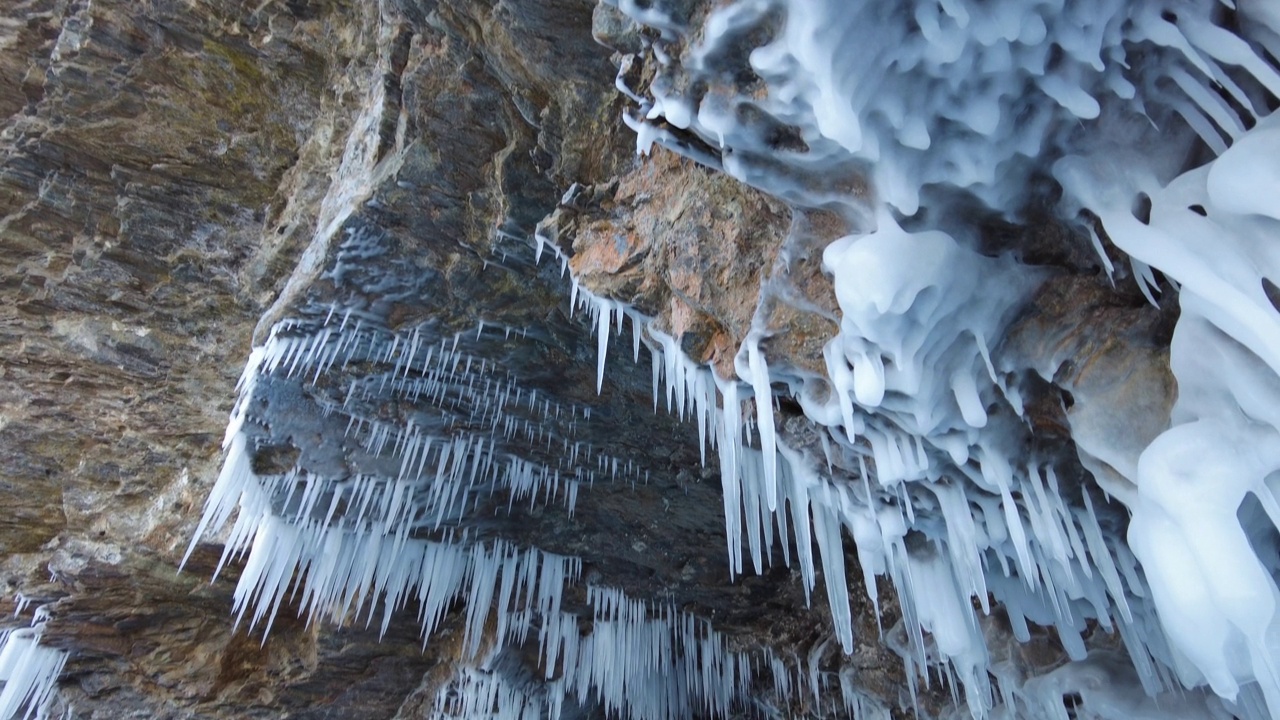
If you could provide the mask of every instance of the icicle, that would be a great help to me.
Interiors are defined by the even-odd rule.
[[[748,342],[748,362],[751,374],[751,382],[756,400],[756,416],[759,428],[763,456],[765,495],[769,511],[777,511],[777,443],[774,428],[772,397],[768,367],[757,342]]]
[[[41,646],[39,642],[44,628],[42,623],[34,627],[10,630],[0,633],[0,681],[5,682],[0,692],[0,718],[15,718],[21,713],[23,718],[44,717],[57,686],[57,680],[69,656],[65,651]]]

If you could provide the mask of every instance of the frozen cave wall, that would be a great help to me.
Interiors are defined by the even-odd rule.
[[[789,717],[1262,718],[1280,716],[1280,623],[1276,622],[1280,462],[1279,126],[1280,16],[1265,2],[1060,1],[852,3],[819,0],[703,2],[148,2],[0,0],[0,250],[6,261],[2,409],[5,581],[16,606],[0,651],[0,713],[111,717]]]

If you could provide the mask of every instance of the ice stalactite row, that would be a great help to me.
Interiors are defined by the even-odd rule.
[[[471,526],[450,526],[434,541],[413,535],[427,525],[414,522],[423,509],[411,512],[412,494],[373,487],[373,477],[346,487],[330,487],[295,470],[275,478],[255,473],[250,445],[257,383],[290,356],[260,349],[245,377],[227,440],[227,459],[200,526],[201,536],[217,534],[233,513],[237,516],[226,540],[223,562],[243,556],[243,569],[233,599],[236,618],[267,633],[283,605],[312,621],[380,623],[385,633],[393,614],[413,601],[426,645],[451,607],[464,607],[465,627],[457,675],[441,688],[434,709],[435,717],[560,718],[566,702],[600,705],[610,713],[651,720],[672,720],[702,716],[726,717],[743,703],[758,674],[774,687],[772,702],[785,707],[797,693],[835,682],[812,669],[812,682],[799,682],[796,666],[764,650],[736,651],[707,622],[665,604],[634,600],[615,588],[585,587],[591,631],[583,634],[579,617],[563,608],[565,594],[578,585],[582,564],[576,559],[480,538]],[[527,678],[528,667],[499,667],[494,659],[535,642],[541,677]],[[887,717],[887,710],[865,697],[845,680],[839,686],[847,709],[858,708],[864,718]],[[446,462],[428,482],[446,486],[455,481]]]
[[[670,608],[633,600],[614,589],[587,587],[587,603],[593,610],[590,633],[583,637],[578,616],[561,610],[564,593],[578,582],[580,562],[536,550],[520,550],[508,544],[471,542],[463,535],[441,543],[290,523],[269,516],[257,521],[252,542],[227,545],[234,550],[249,551],[234,600],[238,619],[251,609],[250,624],[265,622],[264,634],[283,601],[295,602],[307,618],[372,622],[380,607],[383,633],[392,615],[412,599],[416,601],[425,645],[452,603],[466,604],[461,676],[436,701],[438,717],[558,717],[567,698],[580,704],[595,703],[630,717],[663,720],[696,717],[699,711],[724,718],[746,693],[757,663],[784,674],[790,669],[756,653],[734,652],[706,622]],[[516,684],[484,667],[483,655],[524,646],[536,637],[538,666],[545,669],[545,682]],[[849,703],[867,702],[850,688]],[[496,618],[492,637],[485,633],[491,616]],[[774,681],[782,689],[791,683]]]
[[[527,669],[511,661],[509,646],[494,645],[484,657],[456,666],[453,677],[437,690],[433,718],[493,718],[497,720],[575,717],[569,707],[600,707],[607,715],[646,718],[726,717],[744,709],[742,703],[758,674],[770,679],[775,695],[754,700],[763,707],[786,708],[793,699],[792,693],[808,692],[811,701],[830,679],[820,678],[816,666],[804,679],[794,673],[795,668],[768,652],[733,652],[707,622],[664,605],[653,605],[632,599],[615,589],[587,587],[587,599],[591,609],[591,634],[580,637],[576,615],[550,619],[560,634],[559,650],[545,656],[546,678],[530,676]],[[889,718],[887,709],[868,700],[842,678],[844,707],[832,709],[870,720]]]
[[[57,681],[69,656],[65,651],[40,645],[46,618],[43,608],[37,608],[31,627],[7,630],[0,634],[0,697],[0,718],[47,718]],[[26,600],[18,596],[18,613],[25,608]]]
[[[624,458],[603,454],[575,436],[579,427],[590,420],[590,407],[563,406],[501,374],[491,361],[457,350],[458,336],[432,344],[417,329],[406,337],[331,315],[310,332],[286,322],[251,357],[239,389],[240,396],[225,441],[229,454],[202,525],[221,526],[237,503],[253,502],[254,515],[278,514],[292,522],[317,521],[322,527],[371,528],[382,534],[449,528],[497,488],[506,492],[510,502],[538,503],[556,500],[572,511],[579,485],[599,481],[633,482],[643,479],[638,468]],[[257,476],[248,469],[257,444],[271,441],[255,428],[267,424],[258,415],[268,406],[300,409],[304,401],[317,403],[327,423],[338,426],[348,452],[360,455],[368,472],[355,472],[331,453],[313,452],[308,465],[272,475]],[[293,426],[315,421],[286,413],[272,420],[272,433],[294,443],[305,434]],[[390,401],[431,409],[392,419],[379,418],[377,407]],[[536,447],[557,458],[555,467],[508,452],[508,447]],[[340,376],[343,387],[335,387],[331,370],[359,366],[363,372]]]
[[[233,560],[243,565],[232,603],[236,621],[268,635],[279,612],[296,613],[311,622],[360,623],[387,631],[394,613],[415,607],[425,646],[449,612],[463,613],[465,625],[457,675],[442,689],[434,711],[440,717],[561,717],[565,704],[599,705],[612,714],[650,720],[729,716],[750,701],[785,707],[799,694],[835,689],[844,710],[885,718],[888,709],[862,694],[847,677],[829,677],[765,649],[735,650],[706,621],[676,610],[670,603],[639,602],[610,587],[579,587],[580,560],[492,538],[493,514],[513,505],[559,505],[571,516],[579,491],[595,483],[635,484],[648,479],[632,458],[614,457],[584,440],[592,408],[558,403],[521,384],[490,357],[472,353],[487,336],[508,339],[520,332],[491,325],[441,339],[430,324],[396,334],[353,312],[334,308],[278,324],[264,345],[254,350],[241,380],[225,440],[226,457],[189,551],[203,538],[218,537],[225,545],[216,573]],[[573,309],[588,314],[598,334],[599,381],[603,379],[606,348],[631,319],[632,358],[638,359],[642,339],[657,349],[664,342],[644,335],[648,321],[634,310],[579,289],[570,296]],[[668,410],[682,414],[700,413],[705,455],[718,416],[712,386],[699,384],[695,398],[681,375],[688,361],[670,353],[654,357],[665,367]],[[530,667],[493,664],[514,652],[536,657],[537,677],[524,678]],[[564,607],[566,593],[584,597],[589,614],[584,619]],[[664,369],[654,366],[655,406]],[[752,549],[757,569],[763,557],[758,542]],[[271,460],[273,451],[283,453],[285,465]],[[759,476],[759,461],[743,470]],[[773,690],[758,698],[760,685]]]
[[[468,575],[472,540],[460,523],[500,490],[508,503],[561,503],[572,513],[579,485],[599,481],[636,482],[640,471],[624,459],[602,454],[573,437],[578,426],[590,419],[590,408],[562,405],[523,388],[489,361],[458,350],[458,336],[428,344],[423,331],[404,337],[332,312],[319,323],[284,322],[252,355],[238,387],[239,396],[224,443],[228,454],[188,553],[199,539],[218,532],[235,515],[222,562],[246,552],[250,568],[237,592],[237,613],[254,606],[253,622],[274,615],[296,571],[305,571],[307,585],[300,596],[304,612],[342,617],[374,595],[389,593],[388,615],[406,588],[437,571],[456,578]],[[303,462],[274,473],[254,472],[254,458],[263,447],[316,435],[316,421],[336,427],[343,447],[303,446]],[[553,467],[508,451],[509,446],[546,447],[560,464]],[[390,399],[422,411],[408,417],[379,418],[376,410]],[[437,612],[454,594],[453,588],[433,601]],[[329,374],[351,364],[363,369],[348,375]],[[303,402],[318,405],[323,418],[312,418]],[[448,541],[430,542],[418,538],[424,532]]]
[[[564,585],[580,571],[572,559],[531,551],[520,551],[501,541],[487,545],[474,539],[466,529],[446,531],[439,542],[409,536],[414,524],[389,508],[405,500],[395,493],[353,493],[349,505],[336,493],[323,520],[317,520],[307,511],[291,515],[276,512],[270,481],[253,472],[240,417],[233,420],[224,467],[207,504],[195,540],[218,532],[235,512],[236,520],[228,535],[218,570],[230,559],[244,556],[244,568],[235,592],[234,609],[238,623],[248,613],[251,628],[264,621],[264,638],[284,602],[297,603],[298,613],[312,620],[324,618],[340,623],[364,615],[366,624],[371,623],[381,604],[381,628],[384,633],[392,615],[411,599],[416,599],[425,642],[451,604],[465,596],[468,603],[466,644],[473,655],[479,645],[500,570],[503,574],[500,618],[515,613],[557,613]],[[334,522],[334,510],[341,505],[353,516],[345,523]],[[254,384],[250,379],[236,412],[243,413]],[[300,492],[305,495],[316,483],[303,483]]]
[[[879,436],[879,440],[859,445],[834,436],[822,458],[812,457],[776,437],[775,484],[765,481],[765,454],[754,446],[758,429],[741,406],[751,391],[747,385],[715,379],[711,371],[684,357],[674,339],[648,327],[646,337],[659,344],[668,393],[683,384],[683,394],[711,412],[696,412],[719,448],[731,569],[742,572],[744,536],[756,572],[773,553],[776,526],[782,552],[789,553],[788,533],[794,534],[797,562],[806,588],[813,589],[820,566],[838,640],[848,652],[855,640],[843,556],[843,533],[854,539],[865,586],[875,599],[878,576],[887,576],[898,596],[907,641],[901,649],[910,682],[935,676],[961,681],[969,708],[980,716],[1000,706],[1035,712],[1048,698],[1041,685],[1025,684],[1022,677],[989,678],[989,658],[974,601],[990,613],[989,595],[1003,607],[1018,640],[1031,639],[1030,625],[1053,626],[1072,659],[1086,660],[1084,637],[1091,619],[1125,639],[1136,682],[1155,696],[1165,692],[1171,678],[1154,657],[1168,657],[1162,638],[1147,634],[1157,622],[1151,608],[1139,600],[1147,593],[1134,555],[1105,528],[1086,489],[1076,498],[1066,498],[1051,465],[1033,463],[1022,470],[1003,465],[989,477],[947,478],[941,469],[945,448],[931,447],[927,453],[914,437],[870,415],[861,427],[862,436]],[[901,457],[892,466],[881,453],[909,454],[919,447],[913,473],[877,479],[866,467],[906,467]],[[829,468],[864,467],[858,481],[834,479]],[[1207,700],[1195,695],[1175,701],[1190,708]],[[1013,487],[1028,494],[1019,502],[1012,497]]]
[[[656,142],[712,166],[800,208],[837,208],[859,233],[833,242],[823,255],[841,309],[840,333],[825,346],[827,377],[770,372],[763,327],[749,337],[737,357],[738,382],[720,383],[727,439],[746,426],[737,402],[744,393],[757,395],[761,476],[735,468],[755,451],[721,443],[732,563],[740,504],[749,525],[784,524],[781,499],[810,509],[790,512],[801,547],[811,532],[824,558],[838,552],[842,526],[855,540],[868,587],[887,574],[901,598],[914,668],[942,667],[959,677],[972,715],[1066,716],[1062,694],[1079,694],[1082,712],[1097,717],[1273,717],[1280,714],[1279,476],[1280,472],[1280,222],[1274,196],[1280,181],[1280,128],[1272,111],[1280,97],[1280,15],[1266,2],[1123,0],[861,2],[741,0],[714,8],[692,28],[662,3],[617,5],[634,20],[657,29],[650,49],[659,71],[647,90],[619,84],[641,107],[627,117],[643,154]],[[1048,179],[1061,187],[1060,218],[1070,224],[1086,210],[1128,258],[1134,279],[1151,302],[1180,303],[1170,360],[1179,395],[1166,432],[1138,452],[1074,420],[1082,456],[1106,457],[1109,473],[1082,482],[1027,448],[1018,370],[1033,370],[1052,382],[1056,365],[1010,368],[992,360],[1009,321],[1030,298],[1045,271],[975,252],[971,207],[1015,218]],[[974,605],[989,613],[988,595],[1007,610],[1018,638],[1029,638],[1028,623],[1054,626],[1073,662],[1042,678],[1008,678],[992,671]],[[829,428],[821,458],[777,440],[765,395],[784,382],[810,419]],[[1118,657],[1090,655],[1080,635],[1092,621],[1121,635],[1132,671],[1112,672]],[[849,645],[839,588],[840,569],[832,567],[826,581],[841,639]],[[1178,297],[1162,299],[1154,268]],[[1102,265],[1116,272],[1095,235]]]
[[[843,533],[854,537],[866,589],[876,598],[877,576],[887,576],[898,595],[907,641],[901,648],[909,682],[935,675],[953,689],[963,687],[968,707],[978,717],[1004,706],[1035,712],[1049,697],[1019,676],[990,681],[988,653],[974,601],[989,614],[989,592],[1004,609],[1017,639],[1030,640],[1030,625],[1053,626],[1071,659],[1086,660],[1084,637],[1091,619],[1124,638],[1140,682],[1134,699],[1165,693],[1171,679],[1159,659],[1169,655],[1163,638],[1146,634],[1157,623],[1149,605],[1129,601],[1148,594],[1131,551],[1103,526],[1089,491],[1077,486],[1075,498],[1066,496],[1051,464],[1029,459],[1023,468],[1008,464],[1000,444],[1010,429],[966,413],[964,406],[976,404],[930,370],[945,362],[982,374],[967,391],[984,395],[983,408],[1000,389],[984,338],[1000,335],[1002,318],[1030,281],[1007,276],[997,292],[981,292],[979,275],[997,276],[1013,267],[966,251],[940,232],[919,239],[886,222],[883,232],[831,245],[832,262],[850,262],[850,286],[837,288],[848,326],[828,347],[832,383],[845,391],[820,400],[805,395],[807,384],[793,382],[799,402],[809,417],[834,428],[820,458],[790,447],[772,424],[760,421],[755,371],[739,357],[740,380],[725,380],[685,356],[676,339],[656,329],[648,318],[630,308],[624,309],[652,356],[654,401],[694,424],[705,446],[718,451],[731,573],[743,573],[746,556],[757,574],[776,557],[775,544],[789,566],[792,536],[805,592],[815,589],[820,566],[838,642],[849,653],[855,642],[844,560]],[[852,354],[874,352],[886,358],[861,396],[850,376]],[[622,311],[619,303],[579,291],[573,303],[596,318]],[[938,257],[930,277],[911,250],[923,243]],[[847,355],[839,343],[847,334],[859,339]],[[622,326],[597,322],[601,333],[620,333]],[[861,470],[834,478],[831,467]],[[904,290],[876,278],[903,279]],[[1206,698],[1177,701],[1193,709]],[[877,338],[899,343],[892,348],[875,345]],[[923,288],[934,288],[920,304],[916,297]],[[894,334],[895,323],[916,332]],[[876,277],[865,277],[865,266],[876,268]]]
[[[707,624],[667,608],[651,608],[611,590],[587,589],[588,602],[595,610],[593,632],[581,638],[578,617],[561,610],[564,593],[579,581],[580,561],[532,549],[522,550],[501,541],[479,542],[468,528],[448,533],[439,542],[409,536],[413,525],[388,510],[395,497],[353,495],[347,507],[359,505],[362,512],[344,524],[315,520],[309,511],[283,515],[272,501],[270,482],[253,472],[240,417],[232,423],[227,462],[208,506],[201,533],[216,533],[234,510],[239,512],[227,541],[224,558],[246,555],[233,606],[238,622],[247,616],[251,627],[263,623],[264,639],[283,603],[296,604],[297,612],[312,621],[328,619],[338,623],[379,619],[384,633],[392,615],[413,599],[418,611],[425,644],[453,604],[466,606],[462,660],[474,660],[504,647],[521,647],[537,638],[539,666],[559,679],[542,693],[540,703],[555,703],[553,718],[565,696],[626,709],[632,717],[660,720],[689,717],[703,704],[723,715],[750,677],[748,656],[732,653]],[[524,717],[524,712],[545,712],[542,704],[532,711],[527,697],[505,690],[498,679],[467,675],[455,704],[442,700],[437,712],[460,712],[465,717]],[[248,376],[239,414],[252,402],[253,376]],[[485,625],[496,616],[491,636]]]

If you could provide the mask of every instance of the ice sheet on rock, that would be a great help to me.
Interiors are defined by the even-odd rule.
[[[640,120],[629,121],[641,136],[661,137],[660,119],[695,133],[711,146],[732,151],[723,158],[725,171],[791,201],[786,171],[759,174],[750,158],[773,156],[819,174],[858,161],[869,163],[877,192],[889,205],[910,216],[918,211],[921,187],[940,183],[967,189],[998,210],[1015,211],[1038,164],[1079,142],[1076,126],[1116,111],[1140,118],[1167,109],[1191,122],[1204,137],[1239,134],[1243,120],[1212,88],[1222,86],[1249,115],[1259,110],[1231,73],[1239,68],[1274,95],[1280,76],[1244,41],[1213,22],[1213,3],[1130,3],[1119,0],[1084,0],[1028,3],[1009,0],[993,3],[919,1],[895,5],[807,0],[785,4],[743,0],[714,9],[684,60],[684,67],[711,81],[741,70],[724,64],[741,56],[728,50],[781,13],[781,29],[749,54],[749,70],[765,81],[769,93],[726,97],[720,91],[686,98],[673,88],[697,85],[654,80]],[[767,116],[797,128],[808,149],[802,156],[771,146],[770,125],[741,118]],[[1252,13],[1265,23],[1271,16],[1261,9]]]

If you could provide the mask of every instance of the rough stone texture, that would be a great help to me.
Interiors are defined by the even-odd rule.
[[[750,328],[761,287],[775,261],[790,213],[782,204],[725,176],[657,148],[654,157],[606,187],[585,189],[557,210],[541,227],[543,234],[570,256],[569,266],[581,283],[597,295],[623,300],[656,320],[658,328],[680,339],[684,350],[694,360],[715,365],[723,377],[732,377],[732,359]]]
[[[211,566],[178,575],[175,550],[186,544],[217,463],[221,432],[254,325],[279,290],[312,233],[331,170],[337,165],[377,40],[378,7],[364,4],[355,13],[327,3],[283,3],[262,8],[238,2],[5,2],[0,7],[0,202],[0,257],[4,263],[0,407],[0,482],[7,511],[0,523],[6,593],[22,592],[39,604],[52,601],[48,643],[73,651],[62,693],[81,717],[243,715],[276,684],[263,673],[289,673],[287,656],[332,657],[345,645],[373,644],[370,635],[336,636],[328,649],[301,651],[286,631],[266,648],[230,630],[228,583],[202,589]],[[312,708],[329,692],[323,670],[311,695],[292,703]],[[330,662],[329,677],[360,675]],[[370,659],[398,652],[388,645]],[[275,703],[261,715],[279,717]]]
[[[1108,492],[1125,498],[1137,491],[1124,477],[1136,477],[1137,458],[1156,436],[1168,428],[1177,389],[1169,364],[1169,344],[1178,307],[1170,302],[1156,309],[1139,296],[1117,293],[1096,276],[1059,276],[1046,282],[1030,308],[1011,331],[1002,354],[1010,364],[1029,364],[1058,389],[1057,402],[1042,403],[1033,417],[1043,428],[1043,435],[1056,436],[1059,441],[1074,440],[1081,462]]]

